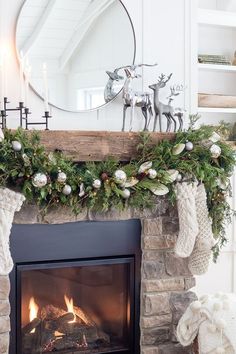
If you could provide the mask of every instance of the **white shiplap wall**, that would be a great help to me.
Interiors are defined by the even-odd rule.
[[[159,62],[158,69],[145,70],[142,85],[145,90],[150,82],[156,81],[157,75],[161,72],[173,72],[176,82],[183,83],[187,86],[185,96],[181,98],[179,104],[184,104],[188,111],[194,106],[194,89],[197,85],[197,73],[193,63],[197,60],[196,41],[196,29],[193,20],[195,18],[196,0],[151,0],[123,0],[130,14],[134,24],[137,40],[137,62]],[[73,114],[53,109],[53,119],[51,123],[51,129],[58,129],[99,130],[120,130],[122,111],[121,101],[119,97],[114,103],[101,110],[88,113]],[[10,47],[10,52],[8,60],[9,71],[8,78],[8,93],[13,105],[17,103],[19,95],[18,65],[15,54],[14,45],[14,33],[17,15],[24,0],[0,0],[0,25],[2,37]],[[219,263],[212,266],[208,274],[198,279],[197,290],[201,293],[224,290],[228,292],[235,290],[235,265],[236,249],[234,236],[235,232],[235,223],[233,228],[228,230],[228,237],[233,240],[222,254]],[[37,96],[31,93],[31,107],[34,116],[41,116],[43,109],[43,104]],[[135,129],[140,129],[143,122],[139,113],[135,123]],[[234,176],[234,201],[236,191],[235,180]],[[12,124],[16,122],[13,118]]]

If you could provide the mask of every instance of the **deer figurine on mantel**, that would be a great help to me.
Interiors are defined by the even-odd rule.
[[[165,87],[166,85],[170,80],[173,74],[172,73],[166,78],[165,74],[161,74],[158,79],[158,83],[149,86],[149,88],[153,90],[154,92],[154,107],[155,115],[154,122],[153,131],[156,131],[157,125],[157,119],[159,119],[159,122],[160,132],[162,132],[162,115],[166,115],[165,116],[167,120],[167,127],[166,131],[168,132],[170,131],[172,122],[174,122],[176,128],[176,122],[174,116],[174,108],[169,104],[165,104],[161,102],[160,103],[159,94],[160,89]]]
[[[106,103],[107,103],[114,99],[117,94],[117,93],[114,88],[115,81],[116,82],[118,82],[124,79],[125,78],[118,73],[121,68],[118,68],[113,71],[114,72],[108,71],[106,71],[106,73],[109,77],[109,78],[104,91],[104,98]]]
[[[128,107],[132,108],[131,109],[130,127],[129,128],[130,132],[132,130],[134,114],[135,107],[140,107],[142,111],[145,121],[144,131],[147,131],[151,119],[153,115],[152,104],[152,95],[148,92],[139,92],[134,90],[133,85],[133,80],[141,77],[141,75],[137,73],[136,69],[145,66],[150,67],[158,65],[156,64],[140,64],[138,65],[132,65],[124,67],[124,70],[127,78],[123,90],[123,105],[124,103],[123,112],[123,120],[122,131],[125,131],[126,112]]]

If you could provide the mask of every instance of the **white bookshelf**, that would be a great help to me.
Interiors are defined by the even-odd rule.
[[[223,55],[232,62],[233,56],[236,49],[236,12],[230,11],[229,12],[228,1],[201,0],[197,1],[196,25],[197,35],[197,46],[196,50],[197,54],[216,55]],[[215,95],[236,96],[236,89],[235,80],[236,66],[231,65],[227,65],[198,63],[195,67],[196,73],[195,81],[193,83],[197,96],[199,92],[211,95]],[[236,108],[197,107],[197,110],[204,119],[204,115],[206,115],[206,119],[208,119],[215,124],[219,123],[219,119],[231,122],[235,122]]]

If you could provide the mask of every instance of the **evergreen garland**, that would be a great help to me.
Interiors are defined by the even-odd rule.
[[[168,172],[169,170],[177,172],[186,180],[197,180],[204,183],[207,192],[209,213],[213,221],[213,234],[218,241],[213,251],[217,258],[220,249],[227,241],[225,233],[225,227],[231,219],[232,212],[226,198],[231,192],[229,179],[233,172],[236,162],[235,152],[225,142],[216,142],[221,149],[220,157],[212,157],[210,139],[214,131],[213,127],[203,126],[194,131],[195,116],[192,116],[189,130],[176,134],[175,141],[163,141],[154,147],[150,144],[151,136],[146,133],[140,133],[140,143],[137,147],[140,160],[133,160],[125,164],[109,159],[103,162],[74,163],[58,152],[48,154],[40,143],[39,135],[35,132],[27,135],[21,128],[14,132],[7,129],[4,133],[4,138],[0,143],[0,186],[21,191],[29,202],[35,202],[46,211],[48,207],[55,205],[70,206],[76,214],[83,208],[87,208],[102,212],[106,211],[112,208],[123,209],[127,207],[140,208],[151,208],[155,201],[154,193],[161,195],[162,188],[167,187],[169,191],[167,195],[171,203],[175,202],[174,184]],[[45,186],[41,187],[34,186],[33,181],[34,176],[40,172],[48,178]],[[140,167],[147,161],[152,162],[152,168],[157,174],[155,178],[150,179],[146,170],[140,172]],[[124,171],[128,180],[123,185],[117,181],[114,175],[117,170]],[[187,142],[193,143],[193,149],[189,151],[180,149]],[[62,171],[66,177],[66,181],[60,181],[57,176]],[[13,141],[20,143],[20,149],[14,150]],[[65,185],[71,187],[71,193],[64,193]],[[94,187],[94,181],[101,181],[101,186]],[[124,195],[125,186],[130,194]]]

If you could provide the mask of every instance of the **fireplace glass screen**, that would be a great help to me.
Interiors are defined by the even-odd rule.
[[[95,260],[91,261],[55,263],[32,265],[21,265],[17,266],[18,278],[18,289],[20,290],[19,303],[20,338],[18,338],[18,354],[36,354],[57,352],[63,354],[90,353],[109,353],[124,352],[129,349],[131,337],[131,325],[130,320],[132,308],[133,276],[133,258],[124,258]]]

